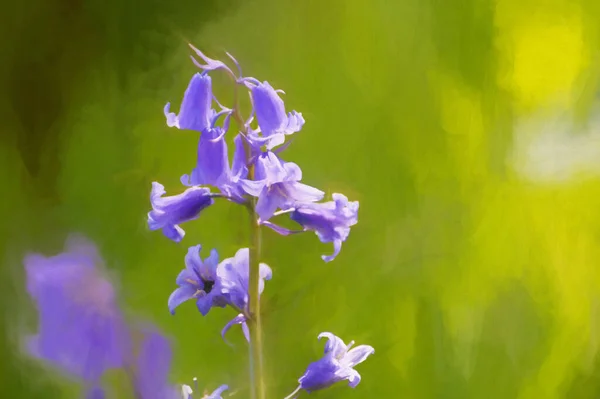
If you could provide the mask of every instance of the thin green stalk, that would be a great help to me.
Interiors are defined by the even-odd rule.
[[[263,348],[259,290],[259,260],[261,244],[261,234],[260,227],[257,222],[258,218],[255,212],[256,199],[254,199],[252,209],[250,212],[250,228],[251,244],[249,250],[249,263],[250,267],[249,276],[249,311],[251,318],[248,322],[250,333],[251,362],[252,394],[252,399],[266,399],[263,366],[262,346]],[[254,166],[249,167],[249,178],[254,179]]]
[[[258,216],[255,211],[257,199],[253,197],[251,206],[248,207],[250,219],[249,274],[249,314],[250,318],[247,322],[250,333],[250,348],[249,365],[250,381],[251,399],[266,399],[263,365],[263,355],[262,332],[259,291],[259,273],[261,238],[261,231],[258,222]],[[233,116],[241,131],[245,134],[247,133],[244,121],[240,114],[239,103],[238,84],[236,84],[234,94],[234,103]],[[248,166],[248,178],[253,181],[255,173],[255,166],[252,164]],[[246,148],[247,160],[251,155],[251,151],[248,144]]]

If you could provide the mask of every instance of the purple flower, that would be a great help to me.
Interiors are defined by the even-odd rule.
[[[342,242],[346,240],[350,232],[350,227],[356,224],[358,220],[357,216],[359,205],[358,201],[348,202],[347,197],[341,194],[335,193],[332,196],[333,200],[325,203],[307,204],[299,206],[291,213],[290,218],[304,227],[304,230],[310,230],[314,231],[322,243],[333,242],[334,248],[334,254],[327,256],[323,254],[322,259],[328,262],[334,259],[340,253]]]
[[[227,304],[221,293],[220,283],[217,277],[218,255],[217,251],[213,249],[208,257],[203,261],[200,257],[201,245],[197,245],[189,248],[185,261],[186,268],[178,275],[176,281],[179,286],[171,295],[168,301],[168,306],[173,315],[175,312],[175,308],[185,301],[192,299],[196,299],[197,306],[202,315],[206,315],[213,306],[218,306],[223,307]]]
[[[225,333],[235,324],[241,324],[245,336],[248,341],[250,340],[248,327],[246,322],[249,311],[248,307],[249,303],[249,248],[242,248],[235,253],[234,257],[225,259],[220,263],[217,269],[217,275],[221,288],[221,293],[226,297],[228,304],[233,307],[241,313],[228,323],[222,331],[222,336],[225,340]],[[272,272],[269,266],[263,263],[259,263],[259,292],[261,295],[264,289],[264,280],[270,280],[272,276]]]
[[[219,127],[210,127],[203,131],[199,140],[197,152],[197,164],[190,175],[183,175],[180,180],[185,186],[208,185],[219,187],[227,182],[230,172],[227,151],[227,146],[224,137],[225,132],[223,128]]]
[[[360,345],[352,349],[354,341],[347,345],[338,337],[331,333],[324,332],[319,334],[318,338],[326,337],[328,341],[325,346],[324,357],[317,361],[310,364],[302,377],[298,380],[301,389],[310,392],[329,387],[335,383],[344,380],[348,380],[348,385],[353,388],[359,384],[361,378],[360,375],[353,367],[362,362],[370,355],[374,353],[374,348],[367,345]]]
[[[175,127],[179,129],[193,130],[201,132],[210,126],[210,122],[215,113],[211,107],[213,96],[211,87],[212,85],[210,76],[204,74],[196,73],[193,76],[184,94],[183,100],[181,104],[179,115],[170,112],[170,103],[166,104],[164,111],[167,121],[168,127]]]
[[[322,191],[307,185],[299,182],[302,178],[302,172],[298,165],[292,162],[282,162],[274,153],[269,151],[258,156],[256,163],[255,180],[242,180],[241,184],[244,190],[249,194],[258,198],[256,206],[256,211],[262,221],[268,220],[275,212],[279,208],[293,207],[296,203],[313,202],[322,199],[324,195]]]
[[[357,216],[359,205],[357,201],[351,202],[342,194],[334,193],[332,197],[334,201],[322,203],[315,203],[297,204],[295,208],[291,208],[283,212],[290,213],[290,218],[299,224],[303,226],[304,231],[314,231],[322,243],[334,242],[334,253],[331,255],[322,255],[322,259],[327,262],[331,261],[338,255],[341,250],[342,242],[346,240],[350,232],[350,227],[357,223]],[[282,235],[288,235],[296,232],[267,221],[261,223]]]
[[[254,145],[258,147],[265,145],[268,150],[284,143],[285,136],[300,131],[305,121],[300,113],[293,111],[286,115],[284,102],[278,95],[279,90],[275,90],[267,81],[261,83],[255,79],[251,78],[245,78],[246,85],[250,88],[252,101],[254,110],[262,136],[258,136],[257,132],[252,131],[249,136]]]
[[[163,185],[157,182],[153,182],[150,198],[153,210],[148,213],[148,225],[151,231],[161,229],[166,237],[176,242],[181,241],[185,234],[183,229],[178,225],[184,222],[196,219],[202,210],[214,203],[209,189],[205,187],[192,187],[180,194],[174,196],[162,197],[166,192]]]
[[[35,302],[39,315],[39,334],[28,338],[28,349],[33,356],[47,361],[65,371],[84,380],[90,388],[87,395],[90,398],[100,398],[104,394],[98,384],[105,369],[123,366],[129,349],[127,329],[121,313],[116,304],[115,292],[110,282],[103,277],[97,268],[102,262],[94,245],[81,236],[71,236],[67,242],[65,252],[48,258],[38,254],[28,255],[24,260],[27,280],[27,291]]]
[[[224,136],[226,128],[214,127],[216,128],[209,128],[202,133],[198,146],[197,165],[190,175],[183,175],[180,180],[185,186],[206,185],[211,185],[219,188],[222,193],[229,198],[237,202],[244,202],[244,192],[240,185],[241,179],[246,179],[248,170],[246,166],[246,157],[243,138],[239,133],[234,139],[234,155],[232,167],[230,170],[227,150],[227,146],[225,142]]]
[[[237,251],[234,257],[225,259],[218,265],[217,274],[221,287],[221,291],[226,297],[230,304],[241,310],[247,310],[248,305],[249,275],[249,248],[242,248]],[[259,293],[263,293],[265,280],[270,280],[272,276],[272,272],[270,267],[264,263],[260,263],[259,268]]]

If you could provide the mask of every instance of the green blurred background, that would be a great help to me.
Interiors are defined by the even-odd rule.
[[[0,392],[4,398],[76,398],[65,379],[20,355],[18,335],[35,327],[35,316],[23,290],[22,255],[31,250],[51,254],[61,250],[67,233],[77,231],[93,239],[117,279],[126,309],[158,324],[174,340],[173,382],[187,383],[196,375],[203,390],[226,382],[234,389],[247,386],[246,349],[238,331],[231,334],[234,349],[221,342],[220,329],[234,314],[216,310],[204,318],[190,304],[171,317],[165,304],[188,246],[198,243],[231,257],[247,238],[245,211],[220,203],[186,226],[187,236],[180,246],[145,228],[151,181],[161,181],[170,193],[180,190],[179,177],[194,166],[197,134],[166,128],[162,108],[168,100],[177,107],[194,68],[188,57],[187,40],[217,59],[227,50],[238,58],[245,72],[286,91],[286,107],[303,112],[306,124],[284,156],[302,166],[306,183],[361,201],[359,219],[337,260],[325,265],[318,256],[332,250],[311,234],[285,238],[265,231],[263,259],[275,272],[264,293],[266,360],[271,398],[281,398],[293,390],[305,366],[323,352],[315,336],[323,330],[376,347],[376,354],[357,368],[364,379],[354,391],[343,385],[312,395],[319,398],[596,398],[600,396],[600,274],[596,271],[600,252],[600,128],[597,98],[600,40],[600,3],[594,0],[376,0],[282,1],[37,0],[4,4],[0,32],[0,113],[1,244],[2,258],[1,293],[4,322],[0,351]],[[225,100],[229,88],[221,84],[216,92]]]

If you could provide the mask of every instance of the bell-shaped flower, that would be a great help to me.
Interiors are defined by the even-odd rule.
[[[324,193],[320,190],[299,182],[302,178],[302,172],[298,165],[292,162],[282,162],[274,153],[269,151],[258,156],[256,160],[255,180],[242,180],[241,184],[244,190],[249,194],[258,198],[256,206],[256,212],[262,221],[268,220],[275,212],[279,208],[287,208],[292,207],[297,203],[308,203],[318,201],[323,198]]]
[[[350,227],[356,224],[358,220],[358,211],[359,205],[358,201],[349,202],[347,197],[338,193],[332,195],[333,201],[328,202],[299,205],[290,215],[291,219],[303,226],[304,230],[310,230],[315,232],[321,242],[325,243],[332,242],[334,246],[334,253],[331,255],[323,255],[322,259],[328,262],[332,260],[338,255],[341,250],[342,242],[346,240],[350,232]]]
[[[72,235],[67,242],[65,252],[52,257],[47,257],[37,254],[28,255],[24,260],[27,282],[27,291],[34,301],[39,315],[39,329],[37,334],[28,338],[27,349],[33,356],[46,361],[62,370],[83,380],[88,388],[87,397],[101,398],[104,394],[99,384],[104,370],[124,366],[129,349],[129,341],[126,327],[122,314],[117,306],[115,292],[110,282],[102,276],[101,269],[102,261],[94,245],[82,237]]]
[[[305,122],[301,113],[293,111],[286,114],[284,102],[278,94],[282,90],[276,90],[267,82],[260,82],[253,78],[245,78],[244,82],[250,88],[253,110],[256,115],[259,129],[255,131],[253,130],[249,132],[249,138],[251,142],[255,147],[259,147],[263,145],[269,150],[284,143],[286,135],[290,135],[296,132],[300,131]]]
[[[261,223],[282,235],[287,235],[304,231],[314,231],[322,243],[332,242],[334,246],[334,251],[332,255],[322,255],[322,259],[327,262],[331,261],[338,255],[341,250],[342,244],[347,238],[350,232],[350,227],[356,224],[358,220],[357,216],[359,205],[357,201],[349,202],[346,196],[336,193],[332,195],[333,201],[322,203],[312,203],[298,204],[294,207],[281,212],[282,213],[290,213],[290,218],[299,224],[303,227],[303,231],[297,231],[291,230],[267,221]]]
[[[244,202],[245,200],[243,197],[245,194],[241,184],[242,180],[247,178],[248,173],[246,152],[244,146],[244,137],[239,133],[234,139],[234,154],[231,171],[228,175],[227,181],[219,187],[224,195],[237,202]]]
[[[237,251],[234,257],[225,259],[220,263],[217,269],[217,275],[220,281],[222,293],[227,297],[228,302],[237,308],[243,310],[247,310],[248,306],[249,290],[249,248],[242,248]],[[270,267],[263,263],[259,263],[259,293],[262,294],[266,280],[270,280],[272,276],[272,272]]]
[[[237,310],[241,312],[239,315],[226,325],[222,332],[223,337],[230,327],[236,324],[241,324],[247,339],[249,339],[248,332],[248,328],[246,324],[246,317],[249,313],[249,248],[242,248],[235,253],[234,257],[225,259],[220,263],[217,269],[217,274],[221,287],[221,292],[227,299],[228,304]],[[263,263],[259,263],[259,294],[263,293],[265,280],[270,280],[272,276],[272,271],[270,267]]]
[[[324,332],[318,335],[319,340],[323,337],[328,339],[325,348],[324,357],[317,361],[310,364],[302,377],[298,380],[300,389],[310,392],[326,388],[340,381],[348,380],[348,385],[353,388],[357,386],[361,380],[361,376],[353,367],[362,362],[370,355],[374,353],[374,348],[367,345],[360,345],[350,349],[354,344],[354,340],[347,346],[343,340],[331,333]]]
[[[217,187],[221,187],[229,181],[230,170],[227,149],[227,145],[225,141],[225,134],[228,129],[229,121],[229,116],[227,116],[223,127],[215,126],[213,122],[210,126],[203,130],[200,136],[197,149],[197,163],[191,174],[182,176],[181,181],[185,186],[210,185]]]
[[[175,282],[180,286],[171,295],[168,301],[168,306],[173,315],[175,312],[175,308],[184,302],[195,298],[198,309],[202,315],[206,315],[213,306],[225,307],[227,303],[226,299],[222,296],[220,284],[217,274],[217,268],[219,259],[217,251],[213,249],[208,257],[204,260],[200,258],[201,245],[197,245],[189,248],[185,260],[185,269],[181,271]]]
[[[164,197],[163,196],[166,192],[163,185],[157,182],[153,182],[150,198],[153,210],[148,213],[148,225],[151,231],[161,229],[166,237],[176,242],[181,241],[185,234],[184,230],[179,225],[179,224],[196,219],[202,210],[213,204],[214,201],[209,189],[205,187],[192,187],[177,195]]]
[[[192,77],[184,94],[183,100],[181,104],[179,115],[170,111],[170,103],[167,103],[164,109],[168,127],[175,127],[179,129],[192,130],[202,132],[210,126],[210,122],[214,114],[212,107],[213,98],[211,77],[204,73],[196,73]]]

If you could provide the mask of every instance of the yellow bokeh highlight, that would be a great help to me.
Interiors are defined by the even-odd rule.
[[[500,1],[497,8],[496,23],[499,29],[497,44],[504,65],[499,70],[498,82],[512,93],[518,106],[527,110],[542,105],[547,102],[559,103],[565,106],[571,106],[577,98],[575,90],[579,75],[589,62],[589,52],[585,44],[584,32],[580,9],[572,2],[564,2],[554,7],[511,1]]]

